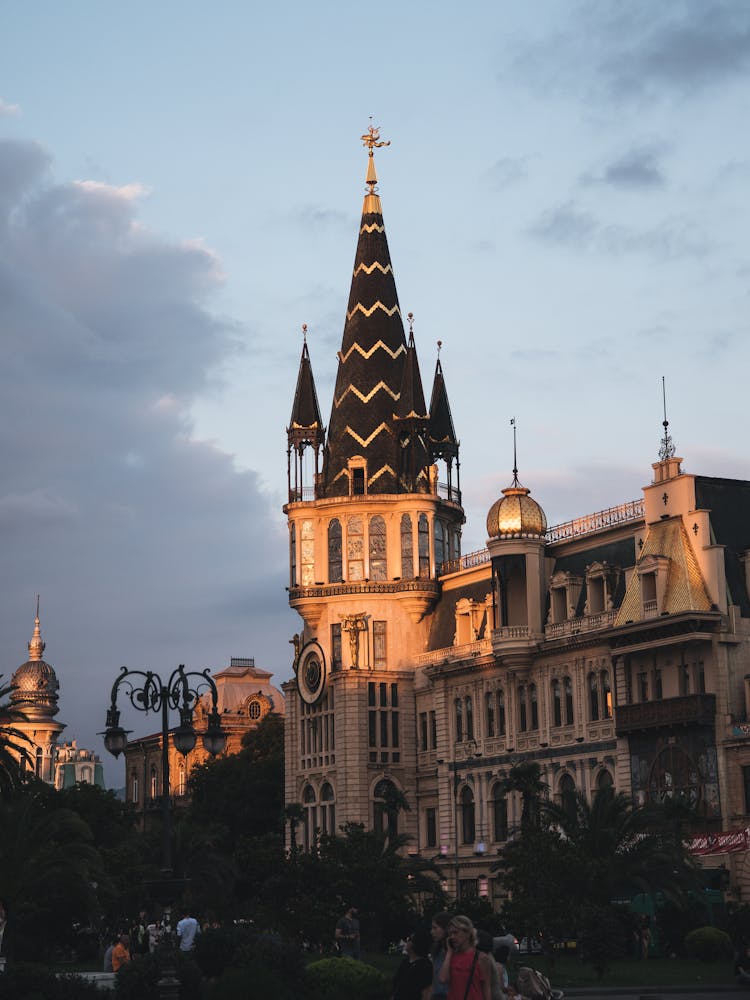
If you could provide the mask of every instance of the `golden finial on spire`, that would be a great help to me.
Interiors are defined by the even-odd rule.
[[[438,360],[439,358],[442,346],[442,340],[438,340],[437,342],[438,354]]]
[[[35,661],[41,660],[46,645],[42,640],[40,630],[39,608],[40,600],[39,595],[37,595],[37,601],[36,614],[33,633],[31,641],[27,645],[30,660]]]
[[[303,339],[303,343],[306,344],[307,334],[307,332],[308,328],[306,323],[303,323],[302,325]]]
[[[407,318],[409,325],[409,331],[410,335],[413,335],[413,329],[414,315],[411,311],[407,314]]]

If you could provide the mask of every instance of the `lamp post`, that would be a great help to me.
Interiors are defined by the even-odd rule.
[[[163,833],[162,864],[164,879],[171,879],[172,870],[171,831],[171,807],[169,769],[169,710],[179,710],[180,722],[173,732],[174,748],[185,757],[196,745],[196,735],[193,725],[193,712],[201,690],[207,688],[211,691],[212,706],[203,740],[204,747],[213,757],[225,750],[226,740],[217,706],[217,688],[207,669],[200,671],[186,671],[184,665],[179,665],[171,674],[165,684],[156,672],[148,670],[131,670],[123,666],[112,688],[110,706],[107,711],[104,747],[116,757],[126,749],[129,733],[121,727],[117,699],[121,689],[134,709],[145,712],[161,712],[162,758],[162,799]]]
[[[454,751],[454,772],[453,793],[454,815],[455,857],[455,887],[456,901],[459,897],[459,872],[460,866],[458,828],[458,791],[460,784],[460,769],[456,751],[460,744],[456,743]],[[464,762],[472,762],[482,756],[475,739],[471,737],[464,742],[468,745],[464,758]],[[474,804],[476,810],[476,798]]]

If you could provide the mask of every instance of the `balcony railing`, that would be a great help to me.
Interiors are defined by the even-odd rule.
[[[439,583],[434,579],[419,579],[385,582],[363,581],[355,583],[323,584],[304,587],[293,587],[289,589],[289,596],[290,600],[347,595],[372,594],[394,594],[408,592],[416,592],[434,594],[439,593]]]
[[[716,700],[714,694],[696,694],[628,705],[618,706],[615,710],[615,727],[618,735],[638,730],[684,724],[710,725],[714,723],[716,711]]]
[[[494,640],[507,640],[528,639],[530,634],[528,625],[518,625],[516,626],[504,626],[493,630],[492,635]]]
[[[596,512],[549,528],[546,535],[547,542],[556,542],[570,539],[595,532],[605,528],[641,519],[644,515],[644,503],[642,499],[638,499]]]
[[[437,483],[437,495],[442,499],[460,506],[461,502],[461,492],[454,486],[443,483]]]
[[[561,622],[545,625],[545,638],[549,640],[597,630],[613,626],[617,611],[612,610],[591,615],[579,617]]]
[[[452,661],[457,661],[480,655],[492,653],[492,644],[490,639],[484,639],[464,644],[446,647],[420,654],[415,657],[416,664],[423,666],[434,664],[447,660]]]
[[[483,548],[454,559],[443,561],[440,571],[440,575],[445,575],[488,563],[490,559],[488,548]]]

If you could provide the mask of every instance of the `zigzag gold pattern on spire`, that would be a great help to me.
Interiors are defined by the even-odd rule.
[[[357,343],[353,343],[349,350],[344,354],[339,353],[339,359],[341,363],[346,362],[355,350],[366,360],[370,358],[378,348],[383,349],[394,360],[401,354],[406,354],[406,347],[402,344],[393,352],[382,340],[378,340],[370,349],[366,351]]]
[[[392,469],[390,465],[386,464],[379,469],[375,474],[368,479],[368,486],[372,485],[383,475],[389,473],[396,479],[396,472]]]
[[[379,262],[375,261],[369,266],[364,263],[360,263],[352,275],[355,277],[359,274],[360,270],[369,275],[376,269],[380,271],[384,275],[392,272],[391,264],[387,264],[384,268]]]
[[[365,394],[360,391],[356,386],[350,384],[338,399],[334,399],[334,404],[337,409],[350,391],[354,394],[364,403],[368,403],[379,390],[385,390],[392,398],[395,402],[399,397],[399,393],[394,393],[385,382],[381,380],[369,393]]]
[[[370,443],[382,432],[390,433],[388,425],[383,421],[366,439],[361,437],[348,425],[346,426],[345,431],[347,433],[357,441],[363,448],[367,448]]]
[[[358,302],[351,311],[345,315],[348,322],[355,313],[359,311],[366,317],[370,317],[376,309],[381,309],[390,317],[396,313],[400,316],[400,310],[398,305],[395,305],[390,309],[378,299],[369,309]]]
[[[363,225],[360,230],[360,235],[364,233],[370,233],[377,232],[381,234],[385,234],[385,229],[383,225],[379,225],[374,223]]]

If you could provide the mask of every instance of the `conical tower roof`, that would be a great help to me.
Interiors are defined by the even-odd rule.
[[[349,491],[347,470],[349,458],[361,455],[367,462],[367,493],[397,493],[398,450],[394,425],[394,412],[398,404],[407,350],[402,320],[384,225],[380,199],[377,193],[373,149],[386,143],[380,141],[378,129],[372,128],[362,138],[369,150],[367,182],[341,349],[328,434],[325,468],[325,491],[328,496],[346,495]]]
[[[290,443],[298,444],[302,441],[310,441],[314,444],[322,442],[324,433],[317,396],[306,336],[306,324],[302,329],[305,335],[292,411],[287,432]]]
[[[424,395],[413,333],[410,329],[402,380],[400,388],[399,397],[394,409],[394,415],[401,419],[408,419],[427,420],[428,416],[425,405]]]
[[[458,456],[459,443],[456,436],[441,363],[438,355],[435,371],[429,413],[429,437],[434,457],[445,458]]]

